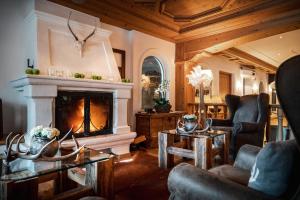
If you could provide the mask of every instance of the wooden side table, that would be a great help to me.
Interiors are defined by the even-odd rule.
[[[176,112],[164,113],[136,113],[136,128],[137,136],[145,136],[146,138],[146,146],[152,148],[157,148],[158,146],[158,133],[159,131],[175,129],[177,124],[178,119],[182,117],[185,113],[186,112],[180,111],[174,111]]]
[[[159,156],[158,160],[160,168],[169,168],[174,166],[174,155],[187,158],[194,159],[195,166],[199,167],[203,169],[208,169],[212,167],[212,158],[217,155],[222,155],[224,163],[228,163],[229,147],[229,132],[223,131],[209,131],[203,134],[199,134],[195,133],[187,135],[179,135],[182,137],[186,137],[194,140],[194,149],[187,149],[176,147],[174,144],[174,137],[177,135],[176,130],[171,130],[169,131],[163,131],[159,133]],[[223,142],[221,146],[216,148],[216,145],[212,143],[218,137],[222,137]]]

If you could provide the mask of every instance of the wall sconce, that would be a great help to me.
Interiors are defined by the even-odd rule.
[[[255,81],[255,84],[254,82],[252,88],[253,92],[253,93],[257,93],[258,91],[258,85]]]
[[[242,82],[238,80],[238,82],[237,80],[235,86],[237,91],[241,91],[242,89]]]

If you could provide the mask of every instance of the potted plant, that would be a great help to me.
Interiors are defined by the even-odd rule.
[[[154,107],[156,111],[156,112],[161,113],[166,113],[170,112],[171,107],[170,103],[168,99],[168,95],[167,95],[169,88],[169,82],[170,81],[164,80],[155,91],[156,95],[157,93],[157,98],[154,98]]]
[[[184,126],[186,131],[192,130],[197,124],[197,116],[193,114],[188,114],[183,116]]]
[[[54,128],[40,126],[36,126],[29,132],[30,138],[31,136],[30,149],[30,153],[34,155],[38,153],[40,150],[42,148],[48,143],[55,138],[58,138],[59,134],[60,136],[60,132],[58,129]],[[58,145],[59,145],[57,141],[54,141],[44,150],[43,155],[47,156],[52,157],[56,154],[58,149]]]

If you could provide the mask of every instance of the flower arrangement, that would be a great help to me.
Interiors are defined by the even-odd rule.
[[[40,125],[35,127],[30,130],[29,135],[32,137],[37,137],[42,139],[46,139],[50,140],[54,138],[54,137],[58,137],[60,135],[60,131],[57,129],[56,128],[44,127]]]
[[[183,116],[184,121],[191,121],[189,122],[196,121],[197,120],[197,116],[194,114],[188,114]]]
[[[164,80],[155,91],[158,97],[156,98],[154,98],[154,103],[155,101],[154,108],[155,108],[157,112],[169,112],[171,108],[171,106],[168,97],[169,86],[169,82],[168,80]]]
[[[212,71],[210,70],[205,70],[199,65],[195,67],[194,67],[190,74],[187,75],[189,82],[192,86],[198,88],[202,83],[204,88],[205,88],[209,87],[211,82],[213,79]]]

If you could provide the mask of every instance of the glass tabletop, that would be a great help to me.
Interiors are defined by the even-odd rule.
[[[3,155],[0,155],[0,161],[1,174],[0,181],[19,181],[41,176],[55,172],[66,170],[72,168],[86,165],[91,163],[104,161],[112,157],[111,149],[97,150],[90,149],[85,147],[84,150],[77,155],[72,158],[60,161],[52,162],[43,161],[39,160],[27,160],[19,158],[15,160],[10,162],[6,166],[2,161]]]
[[[189,134],[185,134],[179,133],[175,130],[177,129],[172,129],[174,130],[166,130],[161,132],[167,134],[168,134],[181,136],[195,138],[208,137],[212,138],[217,137],[223,135],[224,135],[229,132],[226,131],[216,130],[209,130],[204,132],[200,132],[200,130],[195,130],[193,133]]]

